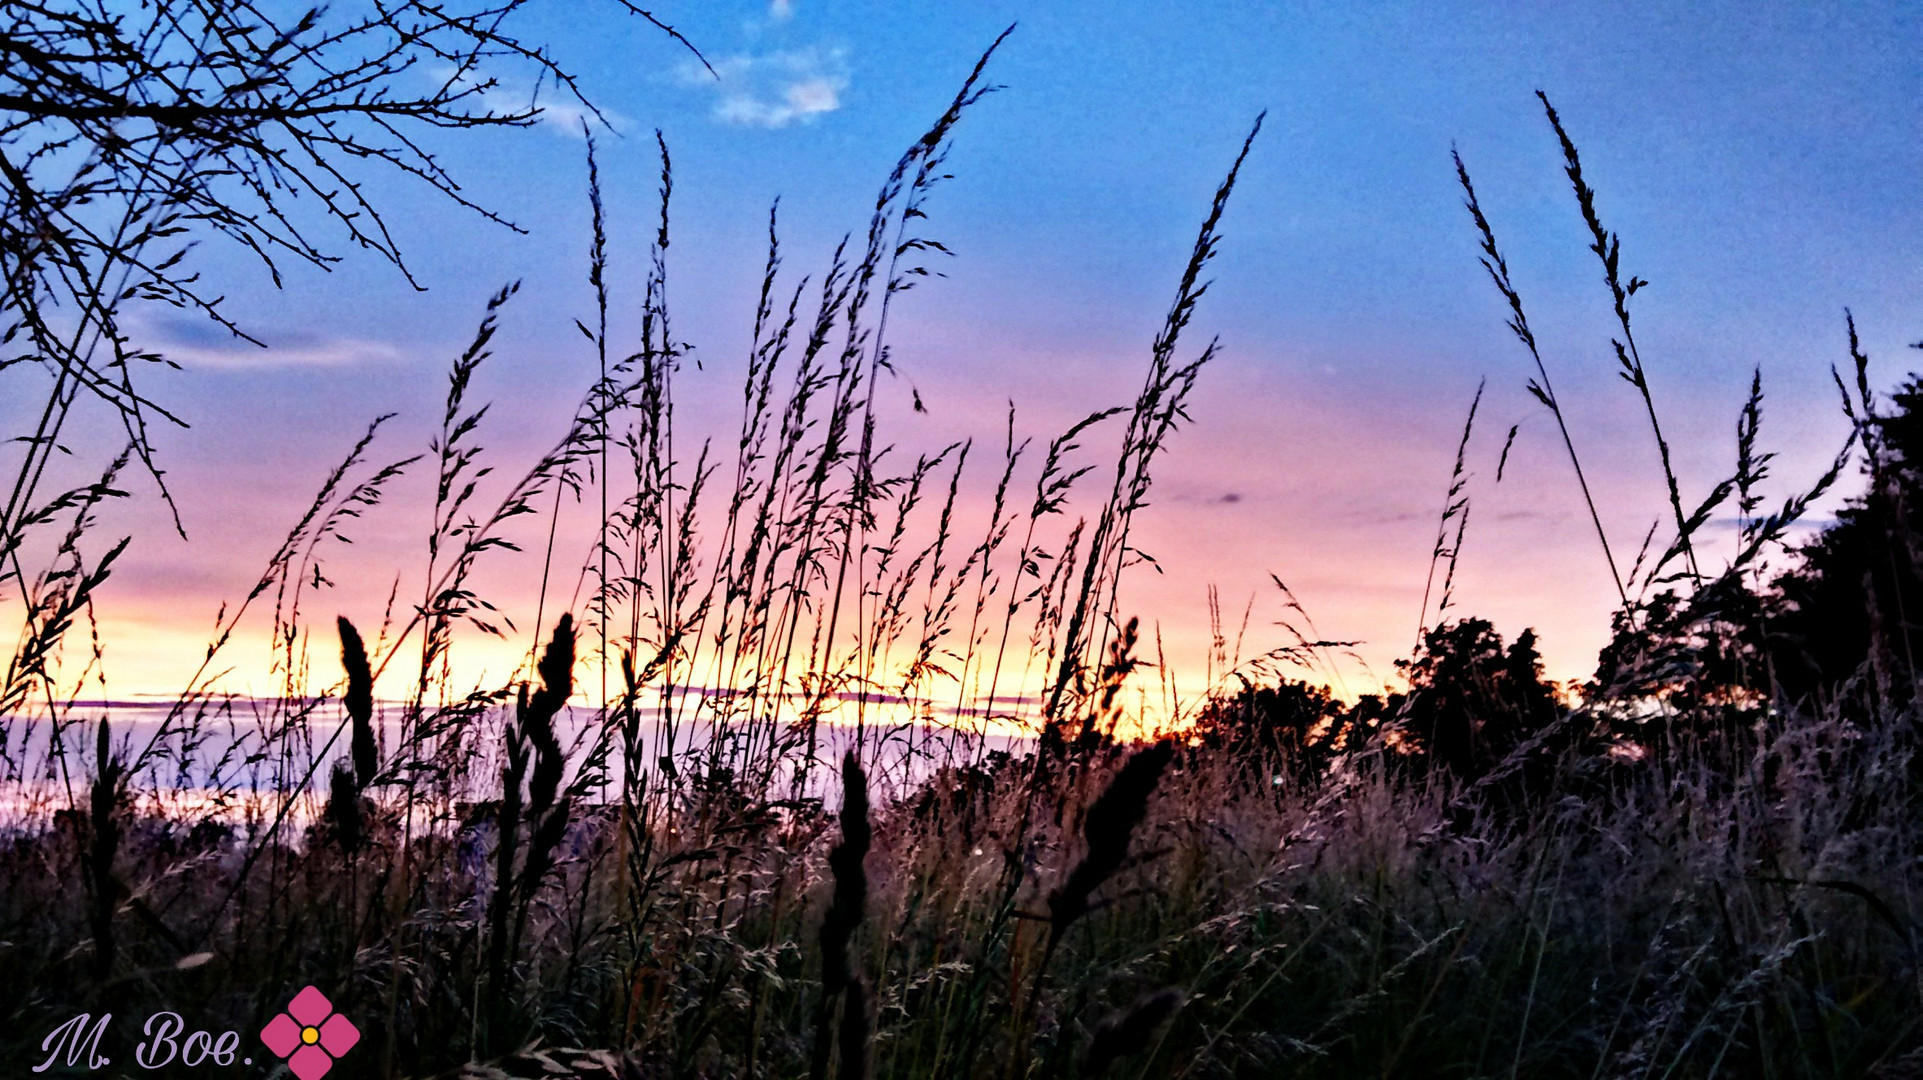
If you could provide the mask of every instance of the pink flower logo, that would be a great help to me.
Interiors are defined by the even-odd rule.
[[[269,1050],[286,1061],[289,1070],[300,1080],[318,1080],[328,1072],[335,1060],[352,1048],[360,1040],[360,1033],[344,1016],[334,1011],[332,1004],[318,989],[310,985],[298,993],[289,1003],[285,1012],[274,1017],[259,1034]]]

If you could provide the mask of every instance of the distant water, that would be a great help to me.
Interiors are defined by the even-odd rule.
[[[171,700],[85,700],[64,704],[59,725],[34,714],[0,716],[0,827],[16,828],[65,809],[86,806],[96,769],[96,721],[109,719],[114,760],[139,766],[128,787],[139,809],[192,819],[209,818],[236,824],[310,822],[324,801],[334,763],[347,760],[351,739],[339,701],[294,701],[238,697],[215,699],[184,710]],[[820,800],[830,809],[839,803],[839,760],[857,746],[878,794],[901,792],[947,766],[966,766],[996,752],[1024,755],[1034,746],[1016,718],[1034,706],[1029,698],[1004,699],[993,729],[982,733],[979,717],[923,708],[918,718],[900,698],[846,696],[818,725],[811,767],[798,745],[789,750],[770,794]],[[664,705],[638,709],[642,768],[657,786],[670,767],[680,777],[703,775],[743,751],[744,728],[715,724],[707,709],[692,723],[672,717]],[[455,798],[498,798],[503,723],[512,713],[512,704],[487,710],[467,731],[468,787]],[[556,729],[570,756],[569,783],[600,734],[600,710],[578,705],[565,708]],[[400,738],[401,706],[378,703],[375,723],[385,759]],[[621,737],[612,732],[605,774],[616,784],[624,766]],[[767,725],[759,725],[751,752],[765,756]],[[677,702],[679,714],[694,713],[690,697],[714,695],[692,690]],[[857,711],[874,719],[855,723]],[[737,782],[724,772],[715,781]]]

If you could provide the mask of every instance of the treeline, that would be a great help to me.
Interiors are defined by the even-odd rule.
[[[1789,548],[1788,566],[1773,572],[1737,569],[1712,577],[1675,573],[1620,608],[1591,680],[1563,689],[1545,679],[1533,629],[1509,642],[1486,620],[1464,617],[1425,631],[1419,652],[1398,664],[1408,689],[1345,703],[1323,686],[1295,679],[1252,685],[1213,701],[1199,717],[1204,742],[1276,762],[1299,779],[1315,779],[1343,755],[1376,738],[1411,770],[1443,769],[1472,783],[1505,766],[1526,772],[1518,753],[1542,756],[1574,750],[1589,758],[1631,760],[1663,747],[1685,727],[1692,734],[1738,733],[1766,713],[1833,712],[1856,721],[1904,712],[1917,698],[1923,621],[1923,380],[1912,374],[1882,407],[1863,385],[1861,408],[1853,408],[1866,483],[1811,540]]]

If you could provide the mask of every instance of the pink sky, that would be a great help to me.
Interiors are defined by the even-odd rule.
[[[888,429],[906,452],[973,434],[981,442],[963,508],[979,513],[1007,399],[1037,446],[1088,410],[1129,400],[1208,196],[1257,110],[1270,116],[1223,226],[1224,240],[1189,346],[1222,337],[1135,533],[1167,573],[1134,575],[1121,606],[1160,626],[1185,689],[1200,689],[1211,584],[1233,623],[1253,596],[1247,654],[1286,642],[1272,573],[1290,585],[1325,637],[1363,642],[1335,677],[1352,693],[1380,686],[1414,642],[1428,560],[1463,414],[1479,380],[1489,381],[1470,455],[1472,516],[1457,579],[1455,613],[1489,617],[1506,636],[1534,626],[1552,677],[1585,677],[1605,634],[1614,594],[1550,419],[1523,389],[1532,371],[1481,271],[1448,156],[1453,143],[1470,163],[1525,294],[1618,556],[1626,562],[1665,501],[1640,401],[1614,374],[1606,296],[1532,91],[1549,89],[1581,143],[1609,225],[1622,231],[1626,269],[1655,283],[1636,296],[1636,325],[1688,501],[1729,473],[1735,421],[1753,366],[1764,369],[1766,448],[1778,451],[1772,502],[1814,479],[1843,437],[1827,367],[1844,359],[1842,307],[1854,307],[1881,386],[1894,385],[1909,359],[1923,259],[1913,12],[1893,4],[1829,13],[1730,6],[1632,13],[1387,10],[1368,18],[1342,4],[1188,17],[1069,4],[1029,17],[997,60],[998,92],[965,121],[929,226],[958,253],[943,279],[906,296],[889,329],[901,378],[885,386]],[[195,425],[156,436],[192,540],[174,538],[146,482],[131,504],[104,510],[92,551],[127,533],[137,538],[98,605],[111,695],[173,694],[202,656],[218,609],[243,595],[324,474],[374,414],[399,413],[375,454],[385,461],[425,449],[451,360],[493,288],[525,279],[476,395],[497,402],[483,434],[502,476],[523,468],[564,425],[594,366],[572,320],[589,312],[580,139],[550,127],[449,145],[470,194],[530,227],[513,236],[400,184],[390,188],[393,223],[427,293],[363,258],[329,274],[294,268],[278,293],[228,247],[196,255],[243,322],[276,347],[253,352],[172,314],[139,324],[187,370],[153,373],[154,391]],[[782,195],[789,272],[818,272],[840,230],[860,226],[885,171],[1014,11],[742,3],[674,14],[730,76],[697,80],[634,39],[571,24],[548,27],[626,134],[603,134],[602,162],[615,245],[616,345],[631,339],[657,169],[648,128],[660,124],[676,151],[677,213],[672,275],[678,329],[705,366],[683,372],[683,424],[729,436],[769,201]],[[370,626],[397,579],[403,601],[420,591],[428,474],[420,465],[327,562],[333,582],[306,609],[324,627],[338,611]],[[530,617],[537,561],[503,554],[482,580],[520,623]],[[233,690],[272,692],[259,624],[232,651]],[[506,679],[526,646],[463,642],[469,679]],[[98,415],[75,443],[70,482],[89,477],[118,445]],[[315,683],[333,681],[331,635],[315,645]],[[1114,428],[1087,439],[1091,462],[1112,462]],[[0,400],[0,420],[19,431],[28,394]],[[1501,485],[1495,459],[1512,424],[1521,427]]]

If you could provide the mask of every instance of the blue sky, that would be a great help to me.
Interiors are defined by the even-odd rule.
[[[1045,437],[1090,409],[1130,397],[1207,200],[1257,112],[1269,115],[1236,194],[1194,343],[1219,334],[1223,347],[1165,464],[1141,536],[1170,572],[1137,582],[1129,599],[1177,640],[1198,641],[1208,583],[1235,612],[1254,595],[1257,626],[1280,614],[1268,574],[1286,579],[1328,636],[1357,640],[1378,677],[1408,648],[1461,417],[1480,378],[1489,384],[1471,453],[1473,513],[1457,588],[1458,611],[1491,616],[1506,634],[1537,626],[1553,675],[1587,674],[1614,596],[1549,418],[1523,390],[1530,368],[1481,269],[1448,154],[1459,147],[1509,257],[1619,553],[1664,512],[1661,478],[1635,392],[1614,376],[1607,297],[1534,91],[1548,92],[1579,144],[1606,223],[1622,235],[1624,270],[1652,282],[1634,298],[1638,335],[1689,500],[1730,470],[1735,419],[1753,366],[1764,370],[1766,445],[1779,453],[1775,498],[1816,477],[1844,435],[1827,367],[1844,361],[1843,308],[1853,308],[1883,386],[1902,376],[1922,335],[1923,16],[1904,4],[1698,5],[1234,4],[1225,5],[766,3],[666,4],[653,9],[700,47],[722,78],[612,3],[535,4],[519,29],[571,68],[617,129],[597,134],[615,244],[615,289],[638,288],[653,209],[657,126],[675,155],[674,299],[679,334],[699,348],[688,408],[700,417],[703,378],[722,416],[746,342],[769,202],[780,196],[789,265],[817,271],[840,233],[863,226],[876,186],[1002,27],[1019,22],[989,73],[1004,88],[966,118],[932,214],[932,232],[957,252],[945,279],[907,296],[894,329],[897,367],[932,411],[902,416],[908,441],[997,432],[1004,400],[1017,402],[1024,432]],[[529,229],[514,235],[391,176],[380,194],[423,292],[366,257],[328,273],[296,269],[278,293],[234,251],[210,244],[195,257],[272,349],[237,348],[188,323],[149,324],[187,368],[153,389],[197,425],[165,438],[192,543],[147,531],[124,565],[118,620],[145,627],[208,623],[221,598],[242,593],[314,482],[372,414],[397,410],[395,451],[425,443],[446,369],[492,290],[524,280],[482,391],[500,400],[490,429],[503,455],[530,454],[561,426],[594,369],[571,320],[589,313],[584,145],[561,108],[554,124],[439,143],[469,195]],[[403,558],[425,526],[402,515],[365,526],[368,567]],[[123,647],[133,684],[168,666],[158,640]],[[394,570],[372,571],[342,602],[365,606]],[[1494,462],[1510,424],[1521,428],[1502,484]]]

